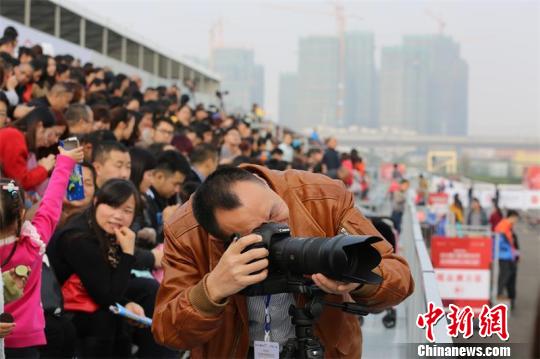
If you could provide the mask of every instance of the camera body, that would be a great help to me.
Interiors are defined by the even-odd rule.
[[[255,248],[266,248],[269,252],[268,277],[260,283],[245,288],[241,293],[248,296],[292,292],[302,292],[304,287],[312,283],[310,279],[305,278],[306,275],[321,273],[332,279],[345,282],[366,283],[380,283],[383,279],[371,271],[382,261],[379,252],[370,245],[379,241],[380,237],[341,234],[331,238],[317,237],[304,238],[292,237],[289,228],[286,224],[274,223],[266,223],[252,232],[261,235],[263,241],[247,246],[244,252]]]

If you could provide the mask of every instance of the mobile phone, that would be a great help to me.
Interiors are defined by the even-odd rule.
[[[144,316],[139,316],[127,309],[123,306],[117,303],[115,305],[111,305],[109,308],[111,312],[115,314],[126,318],[134,321],[147,327],[150,327],[152,324],[152,319]]]
[[[79,141],[77,137],[71,137],[61,141],[61,143],[63,148],[67,150],[72,150],[78,147],[79,147]]]
[[[70,176],[68,184],[67,197],[68,201],[81,200],[85,198],[84,193],[83,176],[82,171],[82,166],[77,163],[74,168]],[[62,147],[66,150],[71,150],[79,147],[79,141],[77,137],[71,137],[64,140],[60,143]]]

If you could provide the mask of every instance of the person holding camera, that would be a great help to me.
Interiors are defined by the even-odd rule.
[[[333,237],[339,234],[381,236],[373,226],[354,206],[354,197],[340,182],[318,174],[292,170],[280,172],[255,165],[244,165],[239,168],[223,168],[210,175],[191,198],[165,224],[164,278],[157,296],[152,328],[156,340],[166,346],[182,349],[190,349],[193,358],[214,357],[252,357],[255,341],[278,342],[280,350],[295,333],[288,311],[291,304],[300,305],[306,303],[306,296],[300,294],[282,293],[263,296],[245,296],[240,293],[247,287],[263,282],[268,278],[269,249],[261,245],[262,237],[252,232],[265,223],[276,223],[288,226],[294,237]],[[370,245],[381,261],[371,272],[382,278],[379,284],[367,284],[340,282],[317,272],[308,278],[325,293],[324,302],[342,303],[352,300],[373,312],[378,312],[398,304],[413,292],[414,284],[407,262],[393,252],[391,244],[384,239]],[[314,328],[314,333],[320,340],[328,357],[358,358],[361,354],[361,334],[357,317],[346,313],[342,309],[325,306]]]

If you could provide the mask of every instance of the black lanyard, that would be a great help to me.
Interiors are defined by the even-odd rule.
[[[18,240],[16,240],[7,258],[0,264],[0,268],[2,268],[10,261],[14,254],[18,243]]]

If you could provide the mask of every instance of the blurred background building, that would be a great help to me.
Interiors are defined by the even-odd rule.
[[[235,48],[217,48],[213,50],[212,58],[213,70],[221,76],[221,90],[229,92],[224,98],[226,108],[232,111],[250,109],[253,103],[256,103],[263,107],[264,103],[264,70],[263,66],[256,64],[254,57],[254,51],[249,49]]]
[[[335,36],[311,36],[299,40],[298,89],[295,102],[290,97],[291,93],[284,84],[280,83],[280,113],[290,119],[291,111],[297,113],[296,120],[287,123],[298,129],[320,125],[333,124],[338,127],[356,126],[366,128],[378,128],[384,126],[423,134],[466,135],[468,127],[468,65],[461,57],[459,44],[446,35],[406,35],[399,46],[383,47],[380,52],[380,66],[378,72],[375,63],[375,39],[373,34],[368,32],[348,32],[345,37],[345,79],[344,116],[342,120],[338,119],[339,57],[339,39]],[[282,76],[282,82],[290,80],[292,74]],[[285,91],[288,96],[282,95],[281,91]],[[295,103],[298,108],[292,109]]]

